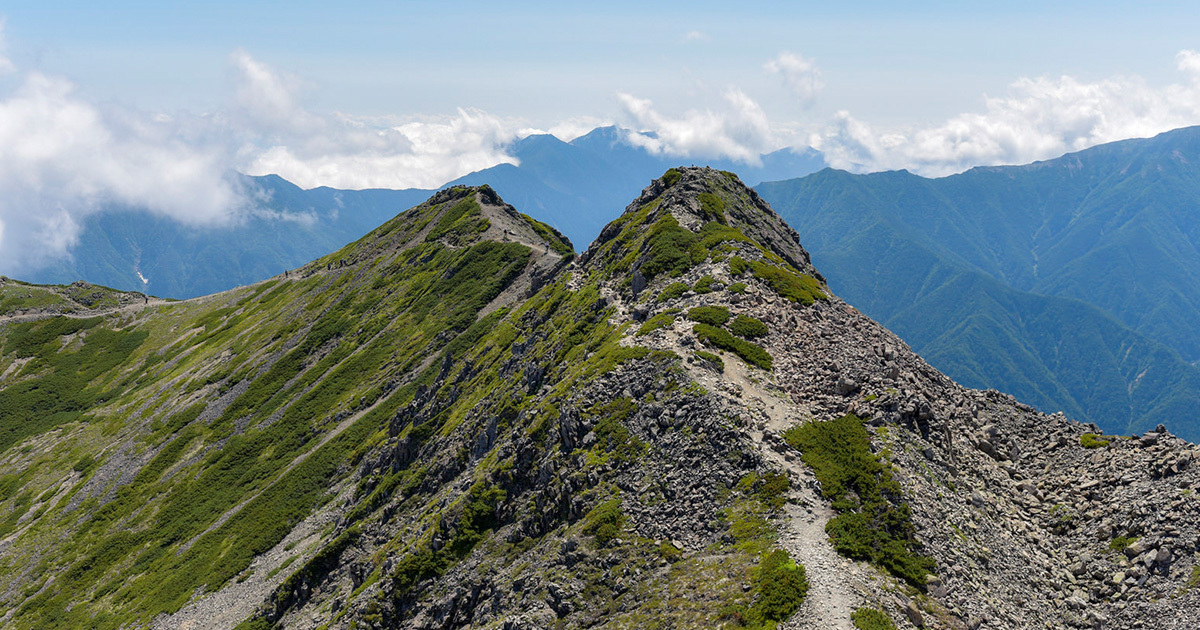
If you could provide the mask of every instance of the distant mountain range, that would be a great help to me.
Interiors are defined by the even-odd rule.
[[[925,362],[894,334],[835,296],[791,227],[733,173],[681,166],[654,181],[577,257],[553,228],[513,209],[490,187],[449,187],[353,242],[286,275],[191,301],[171,302],[86,286],[42,286],[0,279],[0,625],[15,630],[351,630],[355,628],[561,630],[768,628],[874,629],[1193,628],[1200,626],[1200,502],[1197,446],[1161,430],[1121,440],[998,393],[965,389]]]
[[[236,226],[208,229],[189,227],[135,208],[114,207],[88,218],[71,257],[32,273],[23,274],[22,280],[63,285],[80,279],[123,290],[144,292],[164,297],[190,298],[253,283],[298,266],[343,246],[431,195],[434,190],[340,190],[323,187],[305,190],[275,175],[260,177],[241,176],[245,185],[257,190],[262,200],[257,210]],[[506,151],[518,160],[520,165],[504,164],[470,174],[442,186],[488,184],[516,207],[557,228],[581,251],[653,179],[680,160],[656,155],[628,141],[630,131],[605,126],[566,143],[551,135],[533,135],[514,142]],[[799,153],[786,149],[762,156],[760,165],[747,165],[724,160],[710,162],[714,167],[736,171],[747,184],[806,175],[826,166],[821,154],[810,149]]]
[[[134,208],[111,208],[84,220],[81,238],[69,257],[21,278],[40,283],[65,284],[81,279],[121,290],[143,292],[163,297],[190,298],[251,284],[296,267],[347,244],[407,208],[425,199],[431,193],[423,190],[338,190],[324,187],[305,190],[275,175],[260,177],[241,176],[245,184],[257,190],[262,200],[257,210],[234,227],[196,228]]]
[[[560,229],[581,252],[598,236],[603,226],[620,215],[629,199],[635,198],[648,183],[668,169],[693,160],[656,155],[627,141],[630,131],[605,126],[566,143],[551,135],[535,135],[518,140],[509,149],[509,154],[519,159],[520,166],[504,164],[464,176],[450,184],[490,185],[517,208]],[[722,160],[704,160],[705,165],[735,172],[748,185],[810,174],[826,166],[823,155],[811,149],[801,152],[784,149],[762,156],[758,165]]]
[[[929,180],[903,171],[860,175],[828,169],[801,179],[760,185],[757,190],[796,228],[840,295],[902,336],[927,360],[968,386],[998,388],[1045,408],[1092,420],[1112,431],[1138,432],[1162,422],[1194,439],[1200,436],[1196,414],[1200,399],[1200,249],[1200,128],[1187,128],[1145,139],[1118,142],[1026,166],[978,168],[953,176]]]
[[[903,171],[860,175],[827,169],[818,151],[764,154],[758,167],[716,161],[713,166],[737,172],[745,183],[802,177],[758,185],[757,190],[795,227],[840,296],[896,331],[937,367],[968,386],[997,388],[1043,408],[1097,423],[1109,431],[1136,432],[1164,423],[1185,437],[1200,438],[1195,410],[1200,404],[1200,167],[1200,128],[1188,128],[1151,138],[1119,142],[1025,166],[980,168],[947,178],[927,179]],[[199,230],[131,209],[116,209],[90,217],[72,259],[22,279],[65,284],[81,278],[98,284],[181,299],[260,281],[342,246],[432,193],[425,190],[303,190],[276,176],[247,178],[265,199],[259,212],[234,228]],[[644,186],[676,162],[629,142],[629,132],[608,126],[567,142],[548,135],[529,136],[507,147],[520,165],[504,164],[468,175],[447,184],[488,184],[520,210],[561,230],[581,252]]]

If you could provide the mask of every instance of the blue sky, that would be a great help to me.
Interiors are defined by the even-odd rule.
[[[305,187],[434,187],[469,172],[513,160],[504,147],[523,135],[548,131],[566,140],[601,124],[655,132],[657,140],[631,137],[650,151],[697,161],[720,156],[746,161],[778,148],[815,146],[834,167],[863,172],[901,168],[936,177],[984,164],[1024,163],[1107,142],[1200,123],[1200,13],[1186,2],[1126,3],[796,2],[612,2],[582,6],[556,2],[358,2],[336,7],[327,2],[43,2],[0,5],[0,267],[38,252],[62,256],[75,243],[81,218],[114,203],[137,206],[198,226],[236,221],[254,206],[253,196],[231,184],[227,173],[278,174]]]
[[[459,106],[478,107],[496,115],[524,117],[542,128],[574,116],[618,117],[622,111],[613,94],[624,90],[676,110],[705,99],[702,87],[742,86],[775,117],[806,119],[843,108],[879,124],[930,122],[978,107],[984,94],[998,94],[1019,77],[1070,75],[1085,81],[1133,73],[1152,82],[1172,81],[1174,54],[1199,47],[1200,12],[1185,3],[1054,3],[863,2],[853,3],[698,2],[678,3],[610,2],[578,10],[573,3],[527,2],[492,3],[358,2],[334,8],[330,2],[58,2],[48,1],[7,6],[6,38],[13,63],[70,79],[95,98],[128,101],[147,109],[216,109],[228,89],[227,55],[240,47],[263,62],[314,82],[307,101],[316,109],[347,111],[362,115],[451,113]],[[800,111],[760,66],[784,50],[816,61],[826,85],[820,101]]]

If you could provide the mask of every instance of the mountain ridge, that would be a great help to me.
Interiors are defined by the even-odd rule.
[[[252,176],[234,174],[234,187],[249,192],[250,202],[229,226],[190,227],[171,219],[134,207],[106,207],[82,219],[78,242],[67,256],[40,268],[21,271],[22,278],[45,284],[68,284],[78,280],[177,299],[195,297],[253,283],[304,264],[361,237],[402,210],[422,202],[438,189],[381,189],[343,190],[321,187],[305,190],[276,175]],[[672,166],[673,160],[630,143],[628,137],[636,132],[604,126],[566,143],[548,134],[525,136],[504,148],[522,165],[502,164],[455,179],[438,187],[488,184],[519,207],[555,227],[581,246],[586,245],[629,199],[635,197],[647,182]],[[719,160],[712,164],[758,174],[756,181],[809,173],[825,163],[820,154],[810,150],[799,154],[785,149],[761,157],[761,168]]]
[[[1160,430],[1133,440],[1113,439],[1059,415],[1043,415],[1003,394],[963,389],[915,355],[900,339],[832,294],[792,229],[731,172],[678,167],[652,183],[586,253],[571,260],[569,244],[481,187],[444,190],[337,252],[249,288],[85,320],[54,318],[0,324],[0,408],[10,411],[40,400],[21,387],[83,373],[83,397],[45,403],[64,406],[58,424],[1,448],[0,541],[0,620],[11,627],[463,628],[628,627],[632,626],[852,628],[857,617],[884,618],[898,628],[1022,628],[1049,620],[1057,627],[1194,624],[1199,593],[1187,583],[1196,563],[1200,503],[1182,492],[1200,478],[1194,447]]]
[[[970,385],[1002,388],[1049,410],[1060,409],[1097,422],[1112,431],[1141,432],[1163,421],[1185,436],[1197,436],[1191,412],[1197,372],[1189,353],[1192,309],[1183,298],[1200,267],[1191,230],[1194,203],[1171,204],[1170,199],[1190,199],[1196,176],[1184,155],[1200,154],[1200,129],[1189,128],[1145,140],[1129,140],[1026,166],[976,168],[958,175],[929,180],[901,172],[855,175],[828,169],[803,180],[763,184],[758,188],[805,237],[814,254],[841,284],[836,287],[845,297],[913,342],[925,356]],[[1080,378],[1087,370],[1036,355],[1047,345],[1032,338],[1071,339],[1074,322],[1109,331],[1107,338],[1138,346],[1149,359],[1125,365],[1106,339],[1075,339],[1079,365],[1106,365],[1107,374],[1092,392]],[[990,309],[973,345],[958,348],[929,346],[938,336],[967,324],[959,301],[1026,306]],[[1173,383],[1157,400],[1125,401],[1115,394],[1149,386],[1135,377],[1147,369]],[[955,278],[971,292],[934,296],[934,288],[916,283],[931,274]],[[1062,393],[1036,394],[1022,373],[1038,373]],[[1040,320],[1035,328],[1025,329],[1043,313],[1062,312],[1059,321]],[[902,315],[917,300],[926,305],[925,314]],[[987,357],[996,357],[994,367],[986,366]],[[870,273],[891,279],[882,283]]]

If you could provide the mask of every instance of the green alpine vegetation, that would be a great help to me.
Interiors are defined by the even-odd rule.
[[[944,178],[927,179],[904,171],[858,175],[827,169],[800,179],[761,184],[756,189],[799,232],[818,266],[836,280],[833,287],[842,298],[900,335],[926,360],[967,387],[1000,389],[1044,410],[1095,423],[1111,434],[1142,433],[1160,423],[1193,442],[1200,437],[1200,424],[1192,411],[1200,405],[1200,276],[1195,199],[1200,198],[1200,127],[1188,127],[1149,138],[1114,142],[1032,165],[977,168]]]
[[[859,630],[897,630],[894,622],[884,613],[878,610],[871,608],[859,608],[852,613],[852,621],[855,627]]]
[[[919,553],[919,543],[915,540],[909,505],[904,501],[902,489],[893,477],[891,467],[871,451],[870,437],[861,418],[847,415],[834,420],[796,425],[783,434],[786,442],[800,451],[803,461],[811,467],[821,485],[823,495],[831,501],[838,515],[828,523],[826,530],[836,549],[848,557],[869,561],[905,580],[914,587],[924,588],[926,575],[936,572],[932,559]]]
[[[5,559],[25,567],[8,574],[24,585],[28,596],[15,610],[16,627],[116,627],[178,610],[193,596],[244,579],[254,558],[272,548],[333,497],[327,490],[389,430],[389,420],[441,366],[422,364],[425,356],[457,357],[467,350],[508,311],[504,307],[483,318],[483,310],[524,275],[545,228],[519,215],[492,212],[522,232],[530,244],[478,239],[491,223],[480,213],[490,191],[454,188],[389,222],[348,248],[283,277],[199,301],[152,306],[99,288],[94,317],[48,317],[4,325],[0,346],[0,371],[6,373],[0,395],[0,454],[26,462],[5,483],[25,490],[6,492],[3,527],[18,534]],[[445,558],[462,558],[481,537],[488,518],[468,514]],[[357,535],[346,529],[294,575],[318,575]],[[51,446],[29,441],[49,432],[65,434]],[[138,473],[129,479],[113,475],[114,466],[130,467]],[[414,437],[451,419],[407,430]],[[37,287],[6,284],[29,294],[48,293]],[[74,480],[54,479],[54,470],[72,470]],[[563,247],[545,240],[556,261]],[[122,311],[121,304],[143,305],[143,310]],[[68,289],[52,291],[79,302]]]
[[[693,332],[701,342],[715,347],[733,352],[748,363],[766,370],[772,369],[773,358],[765,349],[755,344],[735,337],[724,330],[708,324],[699,323],[694,325]]]
[[[326,627],[403,626],[446,585],[490,575],[527,583],[564,579],[560,563],[573,552],[610,555],[621,569],[576,573],[585,586],[575,600],[616,619],[713,626],[732,605],[752,627],[771,627],[795,613],[808,588],[804,567],[776,546],[772,518],[782,510],[789,482],[736,436],[738,417],[711,411],[716,399],[693,379],[699,361],[708,375],[724,367],[720,356],[673,342],[676,317],[692,319],[699,339],[770,371],[771,355],[752,342],[762,322],[731,313],[723,267],[728,255],[818,283],[799,243],[751,239],[745,231],[770,220],[735,176],[707,169],[680,169],[614,224],[580,261],[562,234],[506,205],[490,187],[449,187],[335,252],[261,283],[178,303],[84,284],[52,287],[0,281],[0,452],[0,620],[12,628],[140,628],[153,624],[256,628],[287,627],[302,616],[319,615]],[[638,483],[676,465],[722,496],[688,515],[706,538],[677,546],[658,533],[675,486]],[[779,291],[775,279],[753,276],[742,282],[744,290]],[[702,589],[700,579],[727,579],[729,588]],[[575,609],[572,625],[587,625],[591,612]],[[647,315],[635,324],[626,305],[636,304]],[[733,320],[738,338],[722,328]]]

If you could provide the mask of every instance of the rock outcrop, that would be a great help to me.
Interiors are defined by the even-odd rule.
[[[1198,449],[1160,430],[1131,438],[1097,435],[1096,428],[1038,411],[998,392],[963,389],[916,356],[903,341],[832,294],[792,230],[732,173],[682,167],[653,182],[578,260],[553,230],[521,216],[486,189],[451,189],[344,250],[298,271],[283,284],[224,298],[215,314],[169,310],[124,323],[187,332],[143,364],[162,410],[184,408],[167,393],[177,384],[207,383],[188,395],[186,456],[143,475],[168,446],[145,435],[175,421],[151,423],[155,407],[135,397],[97,410],[130,420],[121,453],[131,473],[98,489],[109,515],[90,529],[141,527],[110,569],[61,562],[45,549],[37,560],[66,569],[61,581],[99,571],[72,610],[104,609],[113,625],[146,625],[132,610],[155,569],[215,549],[232,558],[246,539],[260,545],[236,569],[214,578],[183,594],[151,621],[157,627],[422,628],[759,627],[851,629],[855,619],[888,619],[898,628],[1191,628],[1200,623]],[[200,531],[156,539],[175,506],[124,515],[124,497],[185,493],[194,479],[266,430],[283,436],[252,456],[266,462],[283,442],[303,451],[274,470],[238,478],[250,490]],[[322,495],[286,486],[313,506],[287,512],[287,526],[240,537],[227,531],[293,473],[321,465]],[[28,566],[4,587],[5,624],[29,628],[39,618],[26,602],[63,602],[58,586]],[[240,324],[242,304],[277,309],[289,281],[332,292],[280,313],[276,336]],[[0,553],[30,553],[28,516]],[[222,345],[169,354],[194,336]],[[76,502],[85,522],[102,513],[94,500]],[[96,586],[133,566],[131,582]],[[316,396],[344,375],[355,386]],[[471,310],[463,310],[455,290],[470,292]],[[228,364],[240,353],[254,356],[235,371]],[[296,375],[277,377],[278,365],[295,365]],[[157,493],[133,494],[151,482],[163,484]],[[369,366],[343,375],[330,365]],[[287,434],[298,409],[305,424]],[[28,465],[10,450],[8,465]]]

